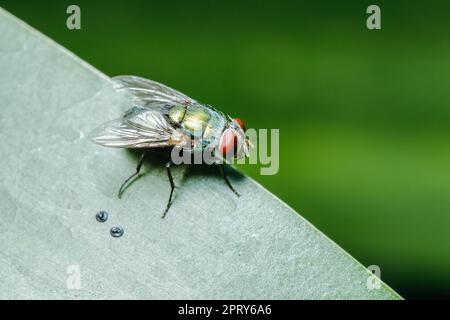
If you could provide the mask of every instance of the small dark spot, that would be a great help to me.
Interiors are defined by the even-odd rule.
[[[124,232],[124,231],[122,227],[112,227],[110,230],[110,232],[111,236],[117,238],[122,236]]]
[[[100,211],[96,213],[96,219],[98,222],[102,222],[102,223],[107,221],[108,217],[108,213],[105,211]]]

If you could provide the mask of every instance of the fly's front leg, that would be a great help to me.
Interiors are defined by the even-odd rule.
[[[145,151],[140,155],[136,169],[136,172],[126,179],[121,186],[118,193],[118,198],[121,198],[122,195],[128,182],[139,174],[143,163],[144,158],[146,154],[146,151]]]
[[[167,173],[171,188],[170,195],[167,204],[166,208],[162,216],[164,219],[167,213],[170,208],[172,202],[172,198],[175,187],[175,186],[171,172],[170,168],[174,165],[171,160],[166,164]]]
[[[234,188],[231,184],[227,177],[226,177],[224,169],[224,164],[219,164],[219,167],[221,174],[229,188],[239,197],[240,197],[240,195]]]

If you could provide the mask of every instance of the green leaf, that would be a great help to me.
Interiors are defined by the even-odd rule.
[[[92,129],[103,122],[118,117],[130,105],[126,98],[116,93],[110,85],[109,78],[61,47],[4,11],[0,9],[0,97],[2,108],[0,115],[1,172],[0,191],[0,240],[2,247],[0,258],[0,298],[76,298],[241,299],[400,299],[385,283],[376,290],[367,285],[371,274],[360,264],[290,208],[255,182],[232,169],[227,170],[231,181],[242,196],[238,198],[227,188],[214,167],[175,168],[176,194],[172,207],[165,219],[160,219],[169,194],[169,185],[161,156],[155,155],[144,163],[144,174],[127,189],[122,199],[116,197],[119,186],[135,169],[137,154],[123,149],[108,149],[93,144],[86,137]],[[109,218],[104,224],[97,221],[94,214],[101,209],[109,212]],[[110,237],[110,227],[122,226],[125,234],[119,238]],[[80,270],[80,289],[76,289],[75,275]]]

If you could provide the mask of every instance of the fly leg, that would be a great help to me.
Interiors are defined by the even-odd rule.
[[[167,204],[166,208],[162,216],[164,219],[167,213],[170,208],[172,201],[173,191],[174,193],[175,186],[171,172],[170,168],[174,165],[172,161],[168,161],[166,165],[167,173],[171,188],[170,195]]]
[[[219,164],[219,168],[222,176],[226,183],[233,193],[235,193],[239,198],[240,196],[240,195],[234,188],[231,184],[227,177],[226,177],[224,169],[224,164]]]
[[[145,151],[140,155],[136,169],[136,172],[126,179],[121,186],[118,193],[118,198],[121,198],[122,195],[125,190],[127,183],[139,174],[143,163],[144,158],[146,154],[146,151]]]

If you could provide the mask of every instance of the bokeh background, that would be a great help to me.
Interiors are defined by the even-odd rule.
[[[378,265],[381,269],[381,278],[406,298],[450,298],[450,37],[450,1],[255,1],[182,1],[178,0],[164,1],[46,1],[0,0],[0,5],[109,75],[136,74],[165,83],[201,101],[205,101],[231,115],[244,118],[250,128],[280,128],[280,172],[274,176],[260,176],[258,166],[240,166],[243,170],[298,211],[322,231],[365,265]],[[382,30],[369,31],[366,27],[366,7],[374,3],[381,7]],[[71,31],[66,28],[66,7],[74,3],[81,7],[81,30]]]

